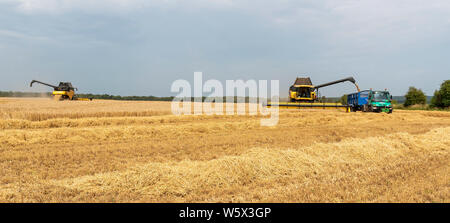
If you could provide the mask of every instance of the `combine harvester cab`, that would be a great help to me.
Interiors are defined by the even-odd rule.
[[[359,87],[358,87],[354,78],[350,77],[342,79],[319,85],[315,86],[312,83],[310,77],[304,78],[297,78],[293,85],[289,89],[289,101],[291,102],[268,103],[266,107],[277,107],[291,109],[341,109],[349,112],[349,106],[340,103],[320,102],[318,98],[318,89],[324,87],[348,81],[353,83],[359,92]]]
[[[387,90],[382,91],[364,90],[366,91],[361,91],[351,94],[347,95],[347,101],[351,111],[354,112],[358,111],[369,112],[381,112],[392,113],[393,109],[392,104],[392,97]]]

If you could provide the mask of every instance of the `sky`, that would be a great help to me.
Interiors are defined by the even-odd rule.
[[[203,72],[203,79],[232,80],[279,80],[281,96],[287,95],[288,88],[297,77],[309,76],[315,85],[347,77],[352,75],[362,89],[387,89],[394,95],[404,95],[410,85],[419,88],[431,96],[444,80],[450,79],[450,1],[446,0],[371,0],[312,0],[308,1],[224,0],[0,0],[0,91],[51,91],[44,86],[29,88],[29,82],[33,79],[55,84],[61,81],[68,81],[78,88],[80,93],[89,93],[123,95],[147,95],[162,96],[177,95],[170,91],[171,84],[178,79],[185,79],[193,83],[193,72]],[[338,96],[356,91],[350,82],[321,89],[321,94],[327,96]]]

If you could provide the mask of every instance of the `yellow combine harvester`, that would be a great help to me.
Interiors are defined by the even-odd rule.
[[[52,95],[53,96],[55,100],[73,100],[90,101],[93,99],[91,98],[78,98],[75,94],[75,90],[79,90],[76,88],[74,88],[70,82],[60,82],[58,86],[56,86],[38,81],[36,80],[32,80],[30,84],[30,87],[32,87],[33,83],[38,83],[54,88],[54,92],[53,90]]]
[[[293,85],[289,89],[289,102],[268,103],[266,107],[273,107],[277,106],[281,108],[294,109],[302,109],[300,108],[309,109],[343,109],[347,111],[349,109],[348,105],[343,105],[340,103],[332,103],[320,102],[318,96],[318,89],[324,87],[348,81],[353,83],[356,87],[359,93],[359,88],[354,78],[350,77],[343,79],[319,85],[315,86],[312,83],[310,77],[304,78],[297,78]]]

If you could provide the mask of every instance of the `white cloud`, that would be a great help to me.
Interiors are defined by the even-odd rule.
[[[382,47],[399,47],[419,41],[429,40],[444,39],[449,32],[450,10],[450,0],[432,0],[428,1],[416,0],[400,0],[396,1],[388,0],[367,1],[361,0],[308,0],[304,1],[282,0],[277,1],[263,0],[191,0],[187,1],[177,0],[15,0],[0,0],[11,4],[15,4],[15,8],[22,13],[31,14],[62,14],[73,11],[79,11],[93,13],[125,13],[152,8],[179,10],[224,10],[235,11],[258,18],[262,22],[277,28],[291,30],[298,33],[306,32],[323,39],[332,47],[348,47],[348,45],[357,45],[360,50],[375,49]],[[342,48],[337,50],[342,52]]]
[[[91,0],[93,1],[87,0],[17,0],[17,9],[22,12],[27,13],[46,13],[57,14],[64,13],[70,11],[86,11],[90,12],[103,11],[111,11],[116,12],[133,10],[138,9],[146,4],[146,1],[142,0]],[[163,1],[157,1],[160,2],[165,2]]]
[[[180,6],[187,7],[205,8],[226,7],[232,5],[232,0],[195,0],[191,1],[171,0],[14,0],[0,0],[0,2],[5,2],[15,4],[16,8],[21,12],[29,14],[37,14],[42,13],[59,14],[71,11],[98,12],[104,12],[121,13],[153,7],[162,8],[175,8]]]
[[[387,48],[396,48],[421,41],[423,43],[437,41],[448,41],[450,32],[450,27],[447,21],[450,19],[450,1],[442,0],[432,0],[428,1],[414,0],[403,1],[381,0],[374,1],[346,0],[337,1],[327,0],[319,1],[305,1],[301,3],[290,1],[283,1],[282,4],[266,5],[254,8],[253,13],[257,13],[264,17],[274,25],[284,29],[303,31],[325,39],[327,44],[331,47],[338,47],[349,48],[349,46],[356,46],[362,51],[369,49],[376,50]],[[342,53],[346,49],[336,49]]]
[[[45,41],[50,40],[49,38],[41,36],[30,35],[23,33],[15,31],[10,30],[0,29],[0,37],[5,37],[17,39],[36,40],[41,41]]]

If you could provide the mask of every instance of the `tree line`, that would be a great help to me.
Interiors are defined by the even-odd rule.
[[[50,97],[52,94],[49,92],[37,93],[39,92],[22,92],[4,91],[0,91],[0,97]]]
[[[435,91],[430,103],[430,106],[434,108],[446,108],[450,107],[450,80],[445,80],[441,85],[439,89]],[[403,106],[408,107],[414,105],[425,105],[427,101],[427,98],[422,90],[415,87],[411,86],[405,96],[406,99]]]
[[[174,97],[167,97],[147,96],[121,96],[117,95],[101,94],[75,94],[80,98],[88,98],[97,99],[116,100],[123,100],[142,101],[172,101]]]
[[[118,100],[141,101],[171,101],[175,98],[172,96],[167,97],[149,96],[122,96],[118,95],[100,94],[75,94],[79,98],[101,99],[106,100]],[[49,92],[38,93],[36,92],[22,92],[4,91],[0,91],[0,97],[51,97],[53,93]],[[225,96],[222,98],[222,102],[243,102],[247,103],[251,101],[250,97],[237,97],[239,96],[229,97]],[[192,97],[190,98],[183,98],[183,101],[190,101],[194,102],[196,98]],[[209,97],[202,97],[200,101],[204,101]],[[208,101],[216,102],[213,99],[208,99]]]
[[[168,97],[146,96],[121,96],[117,95],[101,94],[76,94],[77,97],[82,98],[102,99],[117,100],[125,100],[146,101],[172,101],[174,97]],[[53,94],[50,92],[45,92],[41,93],[33,92],[24,92],[4,91],[0,91],[0,97],[49,97]]]
[[[146,96],[124,96],[104,94],[77,94],[77,97],[84,98],[116,100],[150,101],[171,101],[175,98],[172,96],[168,97]],[[430,107],[435,108],[446,108],[450,107],[450,80],[445,80],[441,85],[439,89],[435,91],[430,103]],[[397,101],[404,100],[403,106],[407,107],[418,104],[419,105],[425,105],[427,102],[427,97],[422,90],[415,87],[411,86],[408,91],[404,97],[393,97]],[[0,97],[49,97],[53,94],[50,92],[41,93],[31,92],[22,92],[4,91],[0,91]],[[335,102],[339,101],[344,104],[347,104],[347,95],[344,95],[340,98],[330,98],[322,97],[321,100],[323,102]],[[247,97],[239,97],[235,96],[235,98],[223,97],[223,102],[230,101],[238,102],[240,101],[249,102],[251,98]],[[202,97],[203,102],[208,97]],[[190,98],[191,102],[195,100],[195,98]]]

